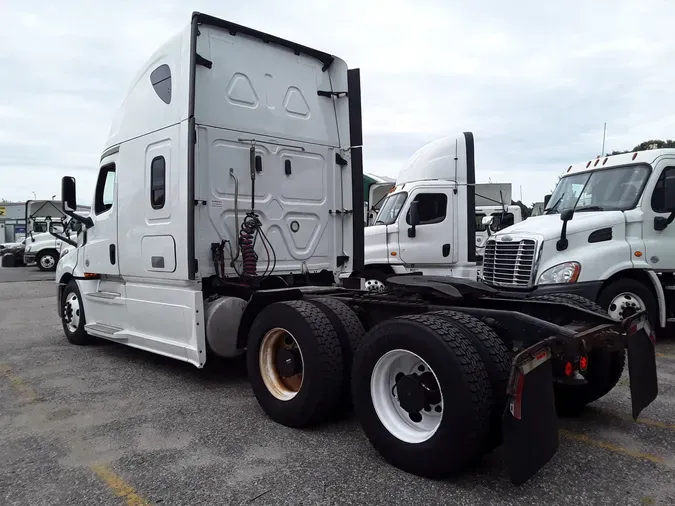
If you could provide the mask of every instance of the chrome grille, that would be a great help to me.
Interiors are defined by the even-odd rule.
[[[516,240],[507,242],[497,242],[493,237],[486,242],[483,260],[483,280],[488,284],[500,286],[523,287],[531,287],[536,255],[536,241],[531,239]]]

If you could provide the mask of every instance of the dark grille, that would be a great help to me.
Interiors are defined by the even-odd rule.
[[[485,249],[482,268],[484,281],[488,284],[500,286],[527,287],[531,285],[536,251],[536,242],[530,239],[508,242],[497,242],[493,238],[488,240]]]

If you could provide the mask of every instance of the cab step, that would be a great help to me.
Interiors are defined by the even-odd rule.
[[[90,323],[85,325],[85,331],[90,334],[108,339],[119,341],[126,341],[128,338],[125,336],[115,334],[119,333],[124,331],[124,329],[99,323]]]

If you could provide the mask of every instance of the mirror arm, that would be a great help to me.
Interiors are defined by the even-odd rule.
[[[666,229],[675,219],[675,212],[671,212],[669,217],[665,218],[660,216],[654,217],[654,229],[657,231],[662,231]]]
[[[50,229],[49,233],[56,238],[72,246],[76,247],[77,243],[69,238],[51,230]]]
[[[92,219],[88,216],[86,217],[79,215],[74,212],[67,210],[64,209],[64,212],[70,217],[83,224],[88,228],[92,228],[94,224]]]

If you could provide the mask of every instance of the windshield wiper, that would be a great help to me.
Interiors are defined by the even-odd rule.
[[[558,212],[556,208],[560,203],[564,197],[565,196],[565,192],[563,192],[563,193],[553,205],[547,209],[545,209],[545,214],[553,214],[554,212]]]
[[[596,205],[590,205],[588,206],[584,206],[576,208],[575,211],[604,211],[605,209],[604,207]]]

